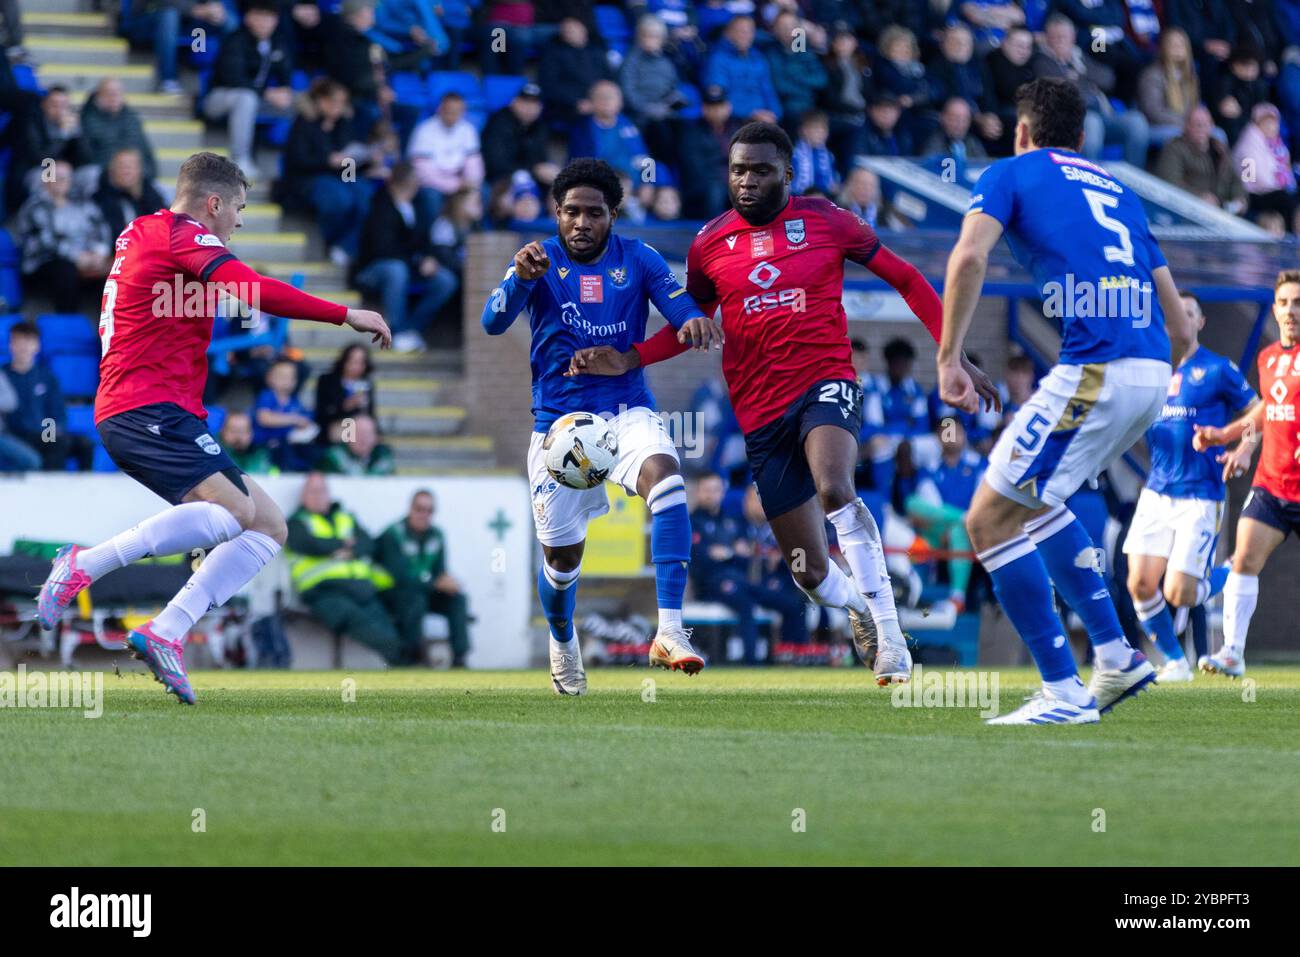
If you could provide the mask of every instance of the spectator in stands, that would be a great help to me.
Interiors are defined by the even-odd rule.
[[[436,11],[434,0],[382,0],[377,9],[373,37],[388,50],[393,68],[397,70],[415,70],[423,73],[429,70],[434,60],[444,57],[448,53],[450,41]]]
[[[750,483],[745,491],[742,508],[752,555],[751,562],[756,567],[753,588],[755,605],[775,611],[781,615],[780,641],[801,646],[809,641],[806,611],[809,602],[789,572],[780,547],[765,516],[756,486]]]
[[[1220,74],[1220,81],[1209,103],[1216,122],[1225,132],[1230,143],[1235,145],[1239,136],[1250,120],[1255,106],[1269,101],[1269,83],[1261,74],[1260,56],[1258,50],[1247,45],[1234,48],[1227,65],[1227,71]]]
[[[522,74],[529,54],[542,43],[543,29],[535,24],[536,13],[532,2],[486,2],[485,6],[483,36],[479,45],[480,63],[485,73]]]
[[[1002,133],[994,149],[995,155],[1010,155],[1014,149],[1012,143],[1017,117],[1015,95],[1020,86],[1033,80],[1035,75],[1031,62],[1034,54],[1033,36],[1025,27],[1013,27],[1007,31],[1001,45],[995,50],[988,54],[987,62],[997,114],[1002,128]]]
[[[5,371],[0,368],[0,473],[34,471],[40,469],[42,464],[41,456],[27,443],[7,433],[5,420],[18,409],[18,396]]]
[[[655,188],[653,201],[649,211],[651,218],[662,223],[673,222],[679,220],[682,214],[682,204],[681,195],[675,186],[661,184]]]
[[[1103,147],[1116,143],[1122,147],[1124,160],[1139,168],[1145,167],[1149,138],[1149,126],[1141,112],[1133,109],[1118,114],[1108,98],[1116,84],[1115,70],[1086,54],[1076,44],[1077,33],[1073,22],[1063,14],[1055,13],[1048,17],[1045,28],[1045,45],[1034,57],[1033,64],[1036,77],[1053,77],[1066,79],[1078,86],[1088,107],[1085,117],[1085,140],[1081,153],[1093,160],[1100,159]]]
[[[1248,197],[1248,213],[1253,220],[1265,213],[1273,213],[1281,216],[1287,230],[1300,233],[1300,221],[1297,217],[1297,185],[1289,150],[1280,134],[1280,111],[1272,103],[1256,104],[1251,115],[1251,121],[1244,129],[1234,148],[1233,157],[1236,168],[1241,171],[1241,178]]]
[[[564,128],[571,127],[580,116],[588,115],[593,107],[587,95],[598,80],[611,80],[615,77],[609,65],[604,48],[590,42],[588,27],[577,17],[567,17],[560,21],[558,34],[542,49],[537,78],[543,92],[543,99],[548,123]]]
[[[874,94],[870,101],[858,148],[860,155],[875,156],[904,156],[912,154],[912,139],[907,130],[900,128],[900,120],[902,116],[902,107],[897,97],[889,91],[881,91]]]
[[[93,444],[86,436],[69,434],[66,424],[66,413],[63,396],[57,379],[45,364],[37,361],[40,350],[40,334],[34,323],[23,321],[11,327],[9,333],[10,362],[0,370],[17,396],[17,407],[3,415],[3,429],[8,435],[37,452],[41,468],[48,471],[64,471],[69,457],[75,457],[82,471],[90,471],[93,458]]]
[[[699,219],[710,219],[724,211],[728,205],[727,178],[728,144],[741,122],[733,116],[730,102],[722,86],[708,86],[702,93],[701,118],[684,123],[682,134],[682,147],[680,151],[680,175],[683,206],[687,215]]]
[[[246,6],[241,27],[223,40],[213,71],[211,86],[203,102],[204,115],[210,120],[226,119],[231,145],[231,157],[251,181],[259,175],[253,156],[255,126],[260,115],[287,117],[292,115],[293,93],[290,84],[293,65],[292,51],[283,45],[283,34],[277,35],[278,9],[274,0],[252,0]]]
[[[437,0],[435,11],[448,38],[447,51],[435,64],[438,69],[455,71],[460,69],[462,50],[473,23],[474,11],[480,4],[481,0]]]
[[[1126,33],[1127,15],[1125,0],[1055,0],[1052,8],[1070,19],[1076,27],[1077,33],[1085,38],[1089,55],[1115,73],[1116,81],[1113,94],[1126,101],[1132,99],[1137,72],[1143,59],[1133,41]]]
[[[130,0],[124,7],[117,26],[118,33],[134,43],[151,47],[157,59],[156,71],[157,85],[160,92],[171,95],[184,92],[178,80],[177,53],[183,28],[186,36],[192,36],[194,30],[213,31],[220,37],[237,27],[237,14],[232,3],[220,0]]]
[[[819,110],[809,110],[800,120],[798,137],[795,145],[792,162],[794,173],[791,190],[794,194],[802,194],[811,188],[818,188],[829,194],[839,189],[840,181],[834,158],[827,146],[829,135],[829,123],[826,114]]]
[[[1004,428],[1010,424],[1016,412],[1028,402],[1037,384],[1038,378],[1033,362],[1028,356],[1021,354],[1009,356],[1005,369],[1005,379],[1006,393],[1003,403],[1003,417],[1002,424]]]
[[[456,289],[455,276],[441,266],[433,253],[430,234],[432,222],[417,212],[415,201],[421,185],[410,163],[399,163],[393,169],[385,187],[376,194],[362,228],[359,254],[355,264],[354,282],[363,292],[378,297],[382,304],[382,311],[394,333],[393,348],[406,352],[422,351],[426,346],[421,331],[427,327]],[[408,309],[408,301],[417,282],[421,284],[414,307]]]
[[[93,198],[103,217],[109,236],[116,237],[137,217],[154,213],[168,204],[153,185],[144,178],[142,158],[135,148],[125,148],[113,154],[101,176],[100,185]]]
[[[686,102],[680,88],[681,81],[676,64],[664,51],[669,29],[652,15],[644,15],[637,22],[635,45],[625,57],[619,72],[619,81],[625,98],[626,108],[631,119],[641,131],[652,155],[662,162],[675,163],[677,156],[675,112]]]
[[[435,220],[430,234],[433,252],[441,267],[456,281],[457,290],[461,286],[466,260],[467,243],[470,233],[481,227],[484,216],[484,207],[481,189],[466,188],[449,197],[441,215]],[[457,322],[450,325],[448,345],[460,339],[461,325]]]
[[[15,233],[22,252],[21,271],[25,278],[50,294],[57,312],[79,311],[82,293],[98,292],[112,261],[110,254],[112,239],[99,208],[92,202],[73,199],[71,195],[73,170],[67,162],[59,161],[51,168],[54,175],[42,183],[43,189],[29,197],[17,213]]]
[[[1208,92],[1217,88],[1220,75],[1226,67],[1237,32],[1231,5],[1220,0],[1163,0],[1164,29],[1181,28],[1190,40],[1202,88]]]
[[[280,470],[275,466],[267,449],[253,443],[254,426],[249,413],[236,411],[228,413],[219,432],[219,443],[239,469],[251,475],[278,475]]]
[[[828,84],[828,76],[820,58],[809,47],[809,38],[806,30],[801,30],[801,19],[796,13],[785,10],[774,18],[771,29],[775,43],[769,46],[767,53],[773,85],[781,103],[782,114],[789,123],[793,123],[816,106]]]
[[[430,613],[446,617],[452,654],[451,667],[464,667],[469,647],[467,599],[460,582],[448,572],[446,542],[443,532],[433,522],[436,507],[433,493],[421,489],[412,496],[407,516],[389,526],[379,537],[376,548],[376,560],[393,581],[392,587],[381,591],[381,597],[390,610],[403,642],[408,647],[420,647],[423,641],[423,617]]]
[[[1025,11],[1012,0],[960,0],[957,9],[962,19],[972,27],[977,44],[981,50],[987,50],[998,46],[1008,31],[1025,23]]]
[[[314,417],[320,431],[320,440],[325,443],[332,443],[338,440],[337,427],[342,420],[361,415],[375,416],[376,412],[375,393],[372,377],[373,369],[369,350],[366,346],[354,343],[343,348],[329,370],[318,377],[315,390]]]
[[[570,157],[593,157],[607,161],[624,181],[625,192],[633,196],[644,208],[653,202],[656,179],[646,175],[654,169],[648,163],[648,151],[637,127],[622,111],[623,99],[618,85],[611,80],[602,80],[593,85],[588,98],[591,105],[590,114],[574,123],[570,140]]]
[[[913,142],[924,142],[935,125],[930,113],[933,105],[931,86],[924,66],[920,60],[920,50],[916,36],[907,28],[895,25],[886,28],[881,34],[878,41],[879,54],[875,62],[874,76],[878,89],[883,92],[892,93],[904,112],[901,124]]]
[[[971,543],[965,528],[965,514],[985,469],[980,456],[968,446],[966,430],[958,419],[950,418],[939,429],[941,448],[940,459],[933,468],[922,471],[916,490],[904,500],[907,517],[931,547],[965,554],[948,558],[949,599],[959,613],[965,609],[967,589],[971,573]]]
[[[843,190],[836,199],[836,204],[851,212],[874,227],[881,223],[882,215],[882,204],[879,181],[875,173],[866,167],[855,165],[849,172],[845,180]]]
[[[721,511],[725,488],[721,476],[711,473],[698,478],[694,488],[694,509],[691,513],[692,541],[690,572],[695,599],[722,603],[736,615],[744,652],[744,663],[751,665],[759,663],[757,628],[754,619],[756,590],[749,580],[749,560],[753,552],[746,528],[739,519]]]
[[[496,111],[488,118],[481,137],[481,145],[487,181],[495,188],[510,180],[518,171],[524,171],[540,187],[547,189],[559,171],[558,165],[548,160],[547,147],[547,128],[542,119],[541,87],[533,83],[526,83],[507,105]]]
[[[142,163],[143,178],[151,182],[157,177],[157,166],[154,152],[139,114],[126,103],[121,80],[111,76],[102,79],[81,109],[80,121],[88,162],[105,167],[113,155],[125,148],[137,150]]]
[[[953,96],[965,98],[972,112],[974,126],[984,143],[994,144],[1002,137],[1003,124],[997,112],[997,102],[987,64],[984,58],[974,58],[974,39],[970,28],[959,21],[948,24],[943,33],[939,55],[930,61],[927,70],[933,93],[934,103],[945,103]]]
[[[358,414],[343,421],[339,433],[339,439],[327,448],[322,458],[321,468],[326,474],[359,475],[395,475],[395,463],[392,449],[379,441],[378,428],[375,419],[368,415]]]
[[[40,101],[39,111],[32,111],[16,144],[10,175],[12,179],[10,205],[19,205],[30,196],[39,193],[42,176],[47,176],[51,161],[67,163],[71,168],[84,167],[92,158],[82,133],[78,116],[72,108],[67,88],[56,85],[48,88]]]
[[[736,16],[727,23],[722,37],[714,47],[707,61],[702,80],[706,86],[717,86],[724,90],[731,104],[733,114],[744,120],[760,120],[774,123],[780,119],[782,108],[772,77],[770,64],[754,47],[756,29],[753,18],[748,16]]]
[[[927,395],[913,375],[917,352],[908,339],[895,338],[886,343],[883,351],[886,367],[886,375],[879,383],[883,416],[882,434],[891,437],[894,447],[905,438],[913,443],[917,461],[923,465],[929,464],[938,450],[938,445],[930,431]]]
[[[949,173],[947,160],[951,160],[951,171],[954,182],[967,183],[966,167],[968,159],[986,159],[987,154],[979,139],[971,133],[972,115],[969,101],[959,96],[952,96],[945,102],[939,116],[939,126],[927,141],[922,151],[925,156],[942,156],[945,161],[943,174]]]
[[[1201,102],[1200,88],[1187,34],[1179,28],[1173,27],[1163,31],[1159,43],[1159,52],[1156,60],[1143,69],[1138,80],[1137,94],[1139,105],[1151,126],[1151,138],[1154,145],[1160,146],[1177,136],[1183,129],[1190,111]]]
[[[265,387],[258,395],[252,410],[254,426],[254,442],[268,450],[275,465],[287,472],[307,471],[312,465],[312,455],[307,445],[318,435],[315,424],[296,394],[299,385],[297,368],[292,361],[283,359],[273,362],[266,374]]]
[[[290,128],[283,153],[283,175],[277,183],[275,196],[290,209],[313,211],[332,261],[345,265],[356,253],[360,227],[374,190],[369,180],[358,174],[370,158],[369,152],[359,150],[349,110],[349,93],[342,84],[327,77],[317,77],[299,103],[299,114]]]
[[[1207,202],[1238,215],[1246,208],[1245,192],[1239,172],[1227,147],[1213,135],[1213,122],[1209,109],[1197,104],[1189,112],[1181,134],[1168,142],[1161,151],[1156,168],[1157,175]]]
[[[8,63],[17,64],[29,62],[30,57],[28,51],[23,47],[24,35],[21,13],[17,0],[5,0],[0,5],[0,24],[3,28],[3,49],[0,53]]]
[[[464,97],[455,92],[449,92],[439,102],[435,115],[420,123],[411,136],[407,153],[421,185],[437,193],[437,201],[430,213],[435,214],[441,207],[441,198],[466,187],[478,187],[484,180],[484,166],[477,129],[465,118],[466,106]]]
[[[840,25],[834,30],[825,64],[828,79],[824,95],[830,130],[828,144],[839,165],[840,171],[844,172],[853,155],[860,152],[858,148],[870,89],[870,75],[856,35],[847,25]]]
[[[396,123],[395,95],[387,80],[386,54],[382,47],[372,41],[369,34],[375,23],[374,0],[344,0],[339,9],[339,15],[324,18],[321,25],[323,64],[326,73],[345,87],[350,96],[354,112],[355,134],[361,137],[368,135],[372,126],[382,118]]]
[[[286,551],[294,587],[315,618],[337,635],[344,634],[378,652],[388,664],[398,666],[417,662],[420,650],[403,644],[388,612],[379,597],[372,560],[374,541],[361,524],[340,503],[331,501],[325,476],[313,471],[304,481],[300,508],[289,518]]]
[[[503,180],[494,186],[489,196],[489,215],[494,225],[504,225],[514,222],[529,223],[546,217],[547,211],[542,201],[542,193],[532,176],[524,170],[517,170],[509,180]]]

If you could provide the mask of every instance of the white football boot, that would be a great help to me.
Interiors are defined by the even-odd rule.
[[[585,694],[587,690],[587,680],[582,661],[581,649],[576,629],[571,626],[573,637],[567,642],[558,642],[553,635],[549,637],[549,649],[551,669],[551,680],[556,694],[574,696]]]
[[[877,685],[882,687],[894,684],[901,684],[909,682],[912,674],[912,660],[905,637],[896,618],[884,621],[878,629],[878,647],[873,668]]]
[[[661,667],[668,670],[680,670],[690,676],[699,673],[705,665],[705,660],[694,648],[690,641],[691,629],[661,626],[650,646],[648,657],[650,667]]]
[[[1156,683],[1161,684],[1180,683],[1178,682],[1188,683],[1194,681],[1194,672],[1186,658],[1168,660],[1157,673]]]
[[[1219,650],[1216,654],[1203,656],[1199,659],[1198,666],[1202,672],[1222,674],[1235,679],[1244,675],[1244,658],[1225,646]]]
[[[1026,699],[1026,703],[1013,712],[990,719],[985,722],[990,725],[1086,724],[1099,722],[1100,716],[1095,699],[1084,706],[1075,705],[1063,699],[1053,697],[1047,689],[1043,689]]]
[[[1104,670],[1095,666],[1088,688],[1095,698],[1100,713],[1105,714],[1121,701],[1137,694],[1144,690],[1156,680],[1156,670],[1141,652],[1134,651],[1127,666],[1122,669]]]

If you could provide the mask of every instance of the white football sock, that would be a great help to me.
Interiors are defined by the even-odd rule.
[[[828,559],[829,570],[825,579],[810,591],[804,590],[811,600],[816,604],[828,607],[849,608],[859,612],[867,610],[867,604],[865,598],[857,589],[854,583],[839,567],[835,562]]]
[[[157,635],[170,641],[180,640],[209,609],[223,604],[254,577],[280,550],[279,544],[271,537],[257,531],[245,531],[236,538],[213,549],[180,591],[152,622],[152,628]]]
[[[174,506],[147,519],[101,544],[78,552],[77,566],[95,580],[110,572],[142,558],[187,553],[196,548],[208,548],[233,540],[243,529],[230,511],[223,506],[208,502],[191,502]]]
[[[1076,674],[1067,678],[1050,682],[1044,682],[1044,688],[1051,691],[1056,698],[1081,707],[1087,705],[1094,697]]]
[[[1224,648],[1239,657],[1243,655],[1250,621],[1257,603],[1259,583],[1258,576],[1230,572],[1225,583],[1223,611]]]
[[[891,589],[878,528],[870,512],[860,499],[856,499],[827,516],[835,528],[840,549],[848,562],[859,591],[869,596],[874,593]]]

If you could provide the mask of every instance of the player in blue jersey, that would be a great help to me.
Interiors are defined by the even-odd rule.
[[[1043,77],[1018,90],[1014,157],[995,162],[980,177],[947,268],[942,339],[937,359],[940,399],[956,408],[976,411],[976,391],[960,364],[962,346],[978,302],[991,250],[1005,233],[1015,258],[1031,273],[1043,297],[1045,313],[1061,319],[1063,334],[1058,362],[997,440],[967,516],[967,528],[978,558],[989,573],[1001,605],[1034,656],[1044,688],[1016,711],[991,720],[998,724],[1089,723],[1154,680],[1155,669],[1125,638],[1091,539],[1064,501],[1138,440],[1161,410],[1174,365],[1184,357],[1191,337],[1172,276],[1150,232],[1140,199],[1102,168],[1080,156],[1085,104],[1075,85]],[[1083,685],[1053,600],[1053,584],[1087,628],[1097,659],[1090,686]]]
[[[1192,681],[1194,673],[1184,653],[1169,606],[1188,610],[1222,590],[1229,568],[1213,568],[1226,490],[1221,465],[1215,460],[1221,449],[1213,446],[1198,452],[1192,447],[1196,426],[1222,427],[1253,407],[1258,398],[1235,363],[1201,346],[1193,337],[1188,354],[1174,374],[1161,415],[1146,433],[1152,467],[1122,549],[1129,557],[1128,588],[1143,629],[1167,660],[1156,678],[1159,682]],[[1192,327],[1199,332],[1206,320],[1198,302],[1189,292],[1180,296]]]
[[[692,541],[685,490],[675,446],[656,411],[640,367],[614,377],[571,375],[571,359],[579,349],[606,345],[622,351],[643,340],[651,302],[679,332],[680,341],[705,349],[721,343],[721,330],[702,314],[656,250],[638,240],[624,240],[611,231],[624,195],[616,172],[602,160],[576,159],[559,173],[552,188],[559,235],[523,247],[483,310],[482,325],[489,335],[503,334],[522,310],[529,314],[534,428],[527,462],[536,529],[544,553],[537,587],[550,629],[551,678],[557,694],[583,694],[587,686],[573,617],[588,520],[609,511],[604,487],[581,491],[559,485],[544,468],[542,442],[553,421],[566,413],[585,411],[603,415],[618,438],[619,459],[608,480],[646,501],[652,515],[651,549],[659,608],[659,628],[650,650],[650,664],[694,674],[705,664],[692,646],[680,616]]]

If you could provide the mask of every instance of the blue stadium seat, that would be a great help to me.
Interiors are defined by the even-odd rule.
[[[702,114],[701,108],[702,100],[700,92],[695,85],[688,83],[681,83],[677,91],[687,100],[677,114],[680,119],[693,120],[701,118]]]
[[[94,405],[68,405],[66,409],[66,428],[69,433],[75,435],[83,435],[98,440],[98,435],[94,423]]]
[[[98,386],[99,356],[73,355],[56,355],[48,358],[49,365],[65,396],[69,398],[92,398]]]
[[[97,330],[86,316],[79,314],[44,314],[37,318],[36,323],[41,336],[42,353],[48,358],[58,355],[73,355],[98,357],[101,351]]]
[[[116,465],[109,456],[102,444],[95,444],[94,453],[92,463],[92,471],[97,472],[115,472],[119,470]]]
[[[19,308],[22,303],[22,289],[19,271],[16,266],[0,266],[0,308]]]
[[[389,81],[398,102],[416,108],[423,114],[429,107],[429,93],[425,82],[418,74],[407,72],[396,72],[389,77]]]
[[[10,67],[19,90],[41,93],[42,88],[33,68],[27,64],[17,64]]]
[[[483,106],[489,112],[494,112],[508,104],[527,81],[527,77],[523,76],[500,74],[489,74],[483,77]]]
[[[221,406],[206,406],[208,412],[207,421],[209,434],[215,437],[220,431],[227,416],[227,410]]]
[[[429,107],[435,109],[443,96],[452,91],[459,93],[465,98],[468,110],[481,110],[485,102],[478,77],[470,73],[461,71],[434,71],[428,77],[427,86]]]
[[[594,16],[597,32],[604,40],[609,48],[622,52],[626,51],[632,36],[632,32],[624,12],[616,6],[598,5],[594,7]]]
[[[0,365],[6,364],[10,361],[9,344],[9,329],[24,318],[21,313],[0,316]]]
[[[8,230],[0,228],[0,266],[18,265],[20,261],[20,252]]]
[[[484,111],[478,110],[467,110],[465,118],[481,133],[486,123],[488,114]]]

